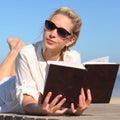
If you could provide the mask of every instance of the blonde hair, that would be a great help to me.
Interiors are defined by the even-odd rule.
[[[71,48],[69,47],[71,47],[75,44],[78,39],[80,32],[82,24],[82,22],[80,16],[74,11],[70,8],[68,7],[62,7],[60,8],[55,11],[54,12],[50,17],[49,19],[51,20],[52,18],[53,17],[58,14],[61,14],[66,16],[71,19],[71,20],[73,24],[72,33],[72,37],[74,37],[74,41],[72,45],[68,46],[65,46],[61,52],[61,60],[63,60],[63,56],[65,51],[69,49]]]

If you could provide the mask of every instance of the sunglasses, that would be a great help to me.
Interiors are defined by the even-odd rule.
[[[53,22],[49,20],[45,20],[45,28],[50,31],[51,31],[55,29],[57,29],[57,33],[59,36],[60,37],[63,39],[65,39],[70,35],[71,35],[68,31],[63,28],[57,27]]]

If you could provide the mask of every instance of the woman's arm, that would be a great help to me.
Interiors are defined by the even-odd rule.
[[[40,114],[39,107],[40,109],[40,104],[36,101],[35,100],[32,96],[25,94],[24,93],[23,98],[22,105],[25,112],[29,114]]]

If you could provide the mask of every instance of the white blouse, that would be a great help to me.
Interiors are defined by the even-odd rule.
[[[43,94],[45,84],[46,70],[47,63],[44,60],[41,53],[42,46],[42,42],[36,42],[38,43],[33,44],[23,47],[23,48],[20,52],[20,53],[17,58],[16,63],[16,70],[17,74],[16,79],[17,77],[16,84],[16,90],[17,90],[16,94],[18,99],[20,103],[21,104],[22,104],[23,96],[23,94],[27,94],[31,96],[32,96],[37,102],[39,98],[39,94],[41,93]],[[73,62],[77,62],[79,65],[81,62],[80,55],[77,51],[73,50],[69,51],[66,51],[66,52],[63,57],[64,61]]]

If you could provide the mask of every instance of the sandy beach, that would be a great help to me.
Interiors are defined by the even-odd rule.
[[[111,97],[110,104],[120,104],[120,97]]]
[[[90,108],[84,112],[84,114],[80,116],[42,116],[30,115],[26,115],[14,114],[0,113],[0,120],[120,120],[120,97],[112,97],[110,103],[111,104],[91,104]]]

